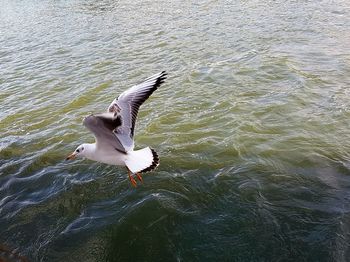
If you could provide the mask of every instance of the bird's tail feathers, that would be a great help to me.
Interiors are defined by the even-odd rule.
[[[159,164],[159,158],[157,154],[154,150],[149,147],[147,147],[140,150],[133,151],[129,151],[127,154],[127,158],[125,162],[126,165],[129,170],[133,173],[141,173],[150,171],[156,168]]]

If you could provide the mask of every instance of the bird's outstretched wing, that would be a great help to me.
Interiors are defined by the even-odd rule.
[[[122,145],[127,151],[133,149],[134,143],[133,141],[135,124],[139,108],[143,103],[165,80],[167,75],[165,71],[163,71],[148,78],[141,83],[132,87],[121,94],[118,98],[114,99],[108,108],[108,112],[115,115],[120,116],[121,124],[113,131],[115,135],[118,139]]]

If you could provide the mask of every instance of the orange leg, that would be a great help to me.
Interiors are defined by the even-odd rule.
[[[137,187],[137,183],[135,179],[133,178],[131,173],[129,169],[128,168],[128,173],[129,179],[132,185],[132,186],[136,188]]]
[[[141,173],[136,173],[136,175],[138,179],[141,183],[143,183],[143,179],[141,175]]]

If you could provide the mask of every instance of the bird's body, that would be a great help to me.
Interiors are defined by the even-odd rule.
[[[164,81],[167,74],[163,71],[147,79],[139,85],[136,85],[125,91],[109,105],[107,112],[99,114],[93,114],[83,119],[83,123],[95,136],[95,143],[89,144],[86,143],[79,146],[67,159],[71,159],[77,156],[82,156],[94,161],[112,165],[126,166],[132,185],[136,186],[136,181],[132,176],[134,173],[141,182],[142,180],[141,173],[153,170],[159,165],[159,159],[157,153],[152,149],[148,147],[138,150],[134,150],[134,131],[137,114],[139,108],[142,104]]]
[[[106,147],[101,149],[101,148],[96,147],[96,143],[92,143],[90,144],[84,144],[85,156],[87,159],[107,164],[112,165],[124,166],[125,165],[125,161],[127,158],[127,153],[122,153],[116,150],[112,147]]]

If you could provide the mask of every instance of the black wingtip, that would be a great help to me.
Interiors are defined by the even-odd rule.
[[[155,88],[159,87],[163,82],[164,84],[164,82],[168,75],[166,71],[165,70],[160,73],[154,86]]]

